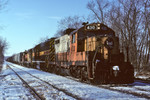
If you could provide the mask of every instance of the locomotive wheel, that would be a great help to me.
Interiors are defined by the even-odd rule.
[[[45,69],[48,73],[49,69],[49,65],[50,64],[46,63],[45,63],[44,67],[45,65]]]
[[[55,67],[54,65],[50,65],[49,72],[54,73]]]
[[[77,66],[76,71],[76,78],[80,78],[81,76],[81,67]]]
[[[81,70],[80,74],[81,72],[80,76],[80,80],[83,81],[87,81],[87,74],[88,76],[86,67],[82,67]]]
[[[76,77],[74,78],[79,78],[80,74],[79,76],[80,72],[77,66],[70,66],[70,70],[69,68],[71,76]]]
[[[47,72],[50,72],[51,66],[49,63],[47,66]]]
[[[45,59],[45,65],[44,65],[46,69],[44,70],[48,71],[49,67],[49,61],[47,56]]]
[[[57,71],[57,67],[55,66],[53,66],[53,73],[56,73]]]
[[[75,77],[74,76],[74,73],[72,65],[71,67],[70,65],[69,69],[71,76]]]
[[[57,66],[55,66],[55,73],[58,74],[59,74],[59,67]]]
[[[60,70],[60,74],[63,76],[65,76],[65,68],[62,68],[61,66]]]

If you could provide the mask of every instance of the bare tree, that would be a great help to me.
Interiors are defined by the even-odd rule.
[[[39,43],[39,44],[42,43],[46,42],[49,38],[47,35],[46,37],[44,37],[40,38]]]
[[[6,40],[7,39],[4,39],[0,37],[0,63],[2,63],[4,59],[4,54],[8,46],[8,44]]]
[[[8,46],[8,43],[5,41],[7,40],[0,37],[0,65],[4,60],[4,54]],[[2,11],[8,2],[8,0],[0,0],[0,11]]]
[[[150,1],[148,0],[144,0],[143,3],[144,10],[143,11],[143,16],[144,14],[143,20],[144,26],[143,24],[145,37],[144,36],[145,39],[145,43],[144,41],[145,45],[145,49],[147,50],[143,51],[143,52],[145,56],[144,55],[145,60],[144,64],[148,64],[149,63],[150,65]]]
[[[8,2],[8,0],[0,0],[0,11],[2,11],[4,9]]]
[[[109,7],[110,2],[109,4],[108,0],[97,0],[93,1],[93,0],[89,2],[88,1],[87,7],[92,13],[95,19],[97,19],[97,21],[102,23],[106,24],[107,16],[106,12],[107,14]]]
[[[3,11],[8,2],[8,0],[0,0],[0,13]],[[3,29],[3,28],[0,24],[0,30]]]
[[[130,60],[136,67],[139,72],[142,67],[144,62],[145,61],[144,56],[148,54],[145,54],[145,50],[147,53],[147,49],[145,49],[149,46],[146,46],[146,43],[148,39],[148,35],[146,31],[146,30],[142,29],[145,27],[142,20],[144,19],[143,14],[143,6],[144,2],[140,0],[118,0],[120,5],[118,11],[119,9],[121,13],[117,15],[121,16],[119,18],[120,22],[116,22],[120,24],[117,26],[120,30],[121,31],[117,31],[121,33],[120,36],[121,34],[122,45],[124,49],[126,54],[127,60],[128,61]],[[114,23],[111,25],[115,26],[118,24]],[[115,17],[114,19],[116,20]]]
[[[58,22],[58,29],[56,34],[55,35],[55,36],[59,36],[64,35],[64,31],[69,28],[72,29],[77,29],[81,27],[84,19],[83,17],[75,16],[68,16],[70,17],[66,17],[62,19]]]
[[[99,22],[102,22],[106,24],[115,30],[116,34],[120,39],[120,45],[122,52],[124,52],[126,59],[126,61],[131,61],[134,66],[139,70],[141,69],[145,62],[146,63],[148,61],[149,53],[149,43],[150,37],[148,37],[148,33],[150,34],[149,30],[150,28],[150,23],[149,25],[150,19],[150,1],[148,0],[119,0],[115,1],[115,4],[107,1],[104,2],[103,0],[90,0],[92,1],[87,4],[88,9],[93,13],[95,18],[98,19]]]

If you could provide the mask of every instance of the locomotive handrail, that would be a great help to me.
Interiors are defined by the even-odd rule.
[[[98,50],[100,47],[99,45],[96,49],[92,62],[93,70],[92,68],[93,72],[92,70],[93,74],[93,78],[94,78],[94,74],[95,66],[95,60]]]

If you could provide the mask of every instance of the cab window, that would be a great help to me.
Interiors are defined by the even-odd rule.
[[[75,43],[75,34],[73,34],[72,37],[72,43]]]

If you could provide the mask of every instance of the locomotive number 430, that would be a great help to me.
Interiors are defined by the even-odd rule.
[[[98,28],[94,25],[88,25],[87,27],[86,25],[86,30],[96,30]]]
[[[101,30],[99,29],[103,30],[107,30],[107,27],[103,26],[100,26],[100,24],[95,24],[97,25],[87,25],[85,28],[85,30],[91,31],[92,30]]]

